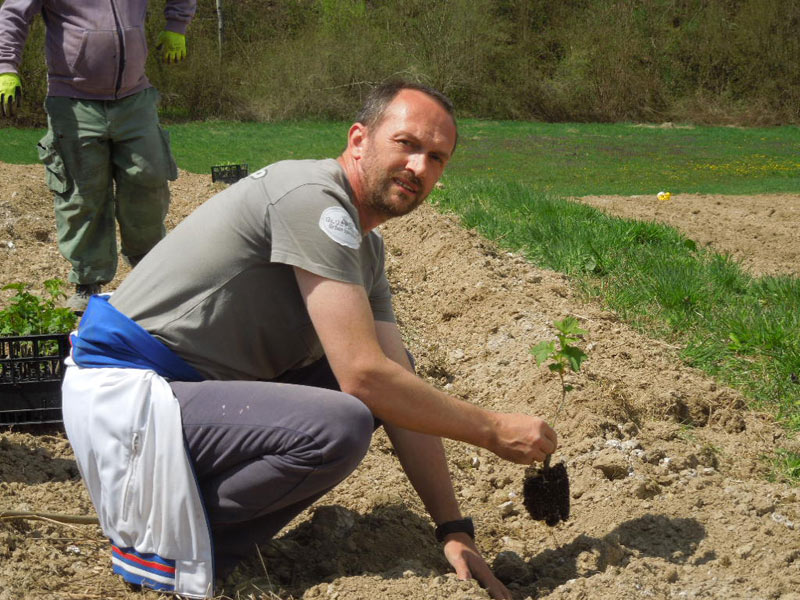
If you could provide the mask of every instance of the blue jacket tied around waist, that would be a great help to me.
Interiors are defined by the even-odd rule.
[[[78,366],[86,368],[100,368],[107,367],[149,369],[154,371],[164,378],[179,381],[201,381],[205,378],[165,345],[153,337],[143,328],[110,304],[108,296],[93,296],[80,322],[77,334],[72,334],[73,359]]]

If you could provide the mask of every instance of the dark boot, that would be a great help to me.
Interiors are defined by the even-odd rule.
[[[91,296],[100,293],[101,289],[101,283],[93,283],[91,284],[77,284],[75,293],[66,301],[65,306],[77,314],[83,314],[87,306]]]

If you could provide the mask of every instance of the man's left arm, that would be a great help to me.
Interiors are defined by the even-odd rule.
[[[453,488],[441,438],[411,431],[384,422],[384,427],[394,447],[404,471],[434,521],[437,525],[462,518]],[[473,540],[465,533],[453,533],[445,537],[445,555],[460,579],[475,578],[488,590],[493,598],[511,598],[510,593],[494,575],[479,552]],[[413,372],[398,327],[393,323],[376,321],[376,330],[379,343],[387,357]]]

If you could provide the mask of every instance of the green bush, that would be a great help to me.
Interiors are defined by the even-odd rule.
[[[197,14],[188,31],[188,57],[185,65],[160,65],[153,51],[147,73],[162,93],[163,113],[167,118],[269,120],[304,118],[351,119],[370,85],[398,74],[436,86],[452,97],[462,116],[560,121],[684,121],[712,124],[774,125],[800,123],[800,45],[796,33],[800,27],[800,3],[781,0],[639,0],[612,3],[605,0],[443,0],[433,3],[421,0],[229,0],[223,3],[224,29],[220,48],[215,1],[200,0]],[[40,21],[32,30],[22,67],[25,104],[23,122],[43,124],[42,103],[46,87],[42,53],[43,27]],[[148,34],[152,52],[158,31],[163,27],[163,0],[152,0],[149,9]]]

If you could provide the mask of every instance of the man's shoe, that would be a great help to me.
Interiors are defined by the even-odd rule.
[[[101,289],[101,285],[97,283],[92,284],[76,284],[76,292],[65,302],[65,307],[71,310],[77,314],[81,314],[85,311],[91,296],[100,293]]]

